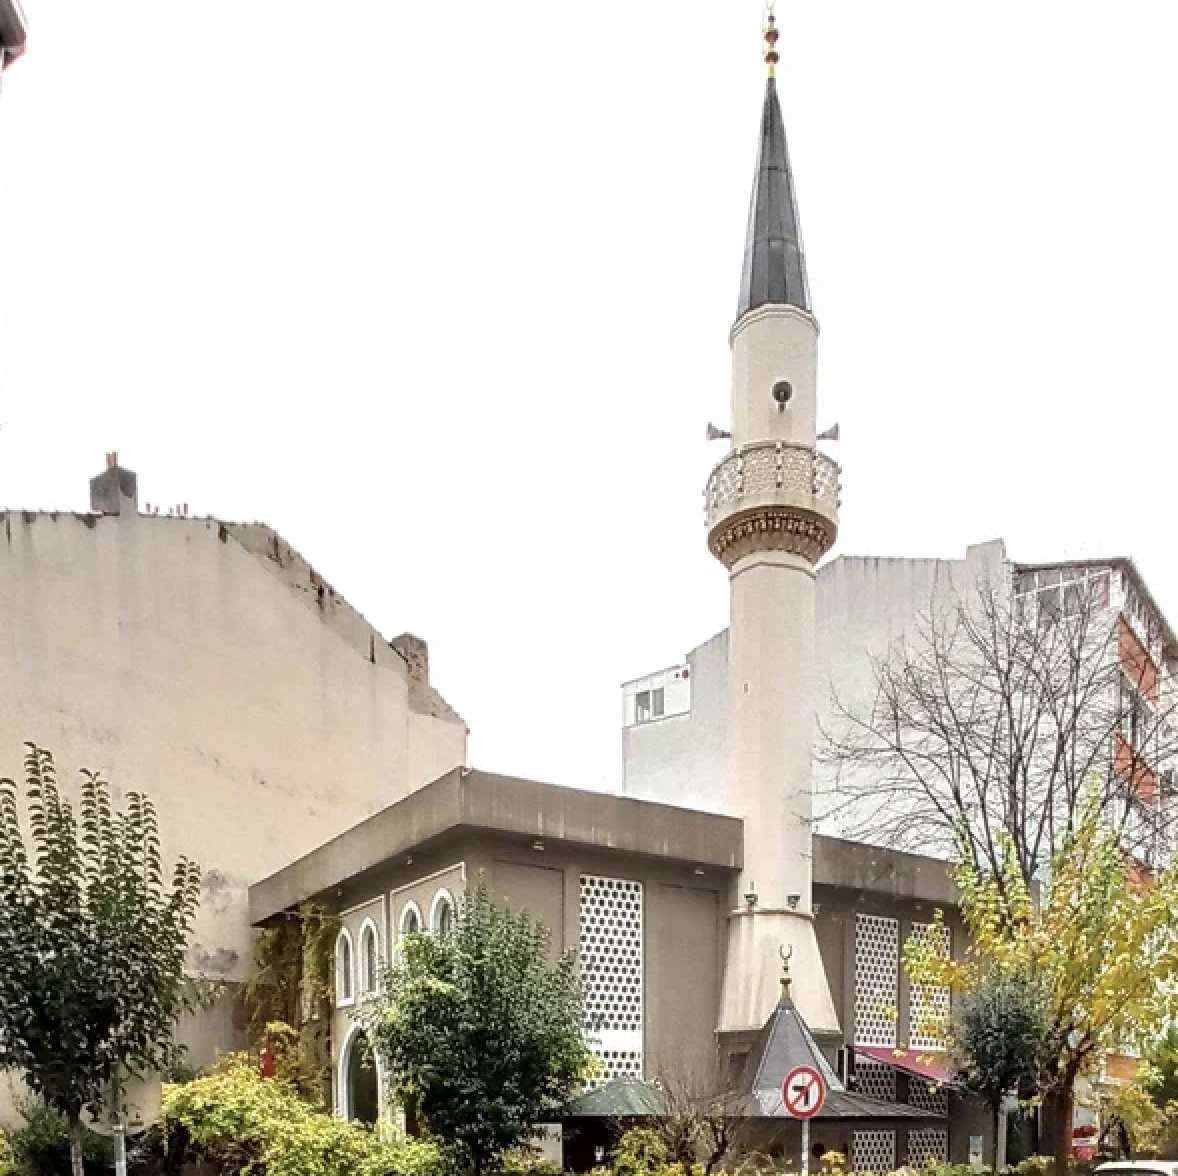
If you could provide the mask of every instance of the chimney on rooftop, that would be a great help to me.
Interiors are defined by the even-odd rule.
[[[390,645],[404,658],[407,664],[410,679],[425,684],[429,684],[429,655],[426,641],[410,633],[404,633],[390,641]]]
[[[106,456],[106,468],[102,474],[90,480],[91,512],[119,516],[126,508],[127,514],[135,514],[138,508],[137,489],[137,479],[135,473],[118,465],[118,452],[108,452]]]

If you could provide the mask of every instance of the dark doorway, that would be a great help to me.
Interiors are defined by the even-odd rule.
[[[358,1031],[350,1039],[347,1046],[348,1054],[346,1065],[346,1114],[349,1119],[375,1125],[379,1114],[378,1079],[375,1060],[366,1037],[362,1031]]]

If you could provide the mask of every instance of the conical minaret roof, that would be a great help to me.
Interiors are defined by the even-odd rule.
[[[788,304],[809,312],[810,301],[795,193],[775,75],[777,31],[771,14],[765,37],[770,46],[766,56],[769,66],[762,115],[757,165],[754,180],[745,248],[737,318],[764,304]]]

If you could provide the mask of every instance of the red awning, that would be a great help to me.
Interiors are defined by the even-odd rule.
[[[923,1078],[939,1085],[951,1085],[951,1071],[949,1059],[946,1053],[880,1046],[876,1047],[854,1046],[855,1057],[863,1057],[892,1067],[905,1073]]]

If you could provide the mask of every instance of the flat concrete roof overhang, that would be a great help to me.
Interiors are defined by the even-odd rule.
[[[958,905],[959,896],[947,862],[941,859],[816,834],[814,838],[814,885],[899,900],[910,900],[951,907]]]
[[[594,849],[735,871],[743,865],[743,825],[740,819],[604,793],[586,791],[472,770],[456,769],[378,813],[281,870],[249,887],[250,922],[258,926],[301,902],[357,879],[399,856],[466,831],[548,839]]]

